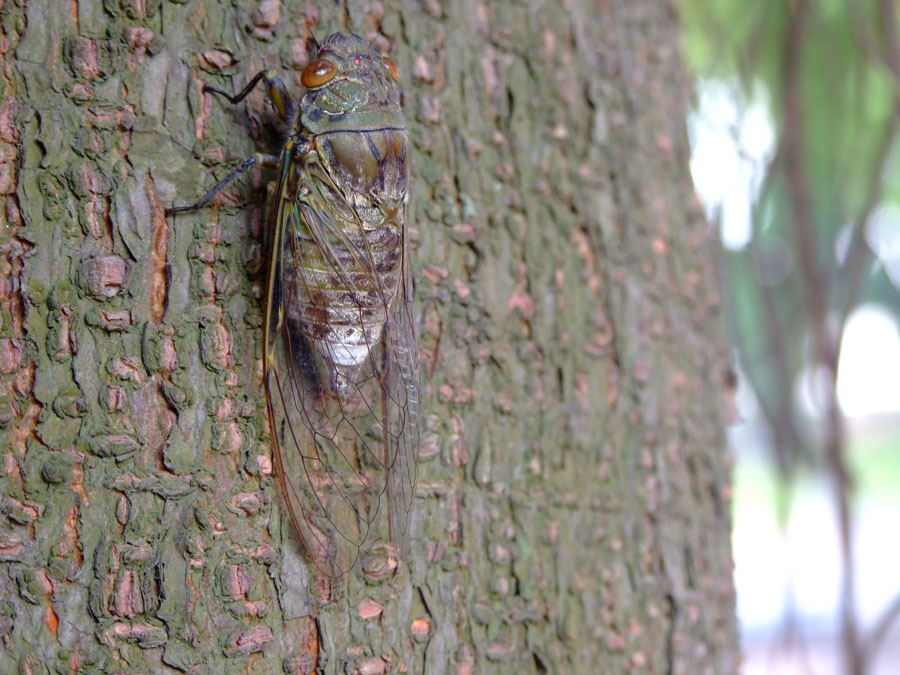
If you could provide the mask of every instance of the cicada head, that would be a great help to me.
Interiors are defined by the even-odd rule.
[[[344,129],[363,130],[403,125],[397,82],[399,74],[396,64],[363,38],[353,34],[334,33],[319,46],[314,58],[303,71],[300,82],[308,89],[301,102],[301,126],[314,133]]]

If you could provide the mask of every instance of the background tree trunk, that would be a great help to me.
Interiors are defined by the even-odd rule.
[[[3,95],[0,111],[0,194],[5,198],[0,355],[3,488],[0,542],[0,672],[39,672],[383,672],[729,673],[738,663],[729,537],[729,464],[724,451],[722,389],[729,363],[720,332],[713,235],[692,193],[685,128],[686,80],[679,61],[676,18],[670,3],[615,0],[303,3],[286,1],[2,0]],[[270,116],[260,91],[234,110],[200,91],[204,81],[235,91],[263,66],[273,67],[297,87],[311,28],[319,37],[347,29],[378,40],[400,66],[415,153],[411,212],[420,342],[426,373],[425,430],[411,557],[392,577],[377,549],[340,582],[328,583],[310,570],[284,516],[272,473],[261,386],[260,307],[265,173],[228,191],[232,203],[166,221],[164,207],[194,200],[252,151],[277,149],[265,133]]]

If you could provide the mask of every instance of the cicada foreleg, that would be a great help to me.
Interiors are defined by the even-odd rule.
[[[269,99],[282,121],[288,122],[294,117],[296,110],[296,103],[289,96],[282,80],[269,70],[263,70],[256,74],[241,91],[232,96],[223,90],[208,85],[204,85],[204,91],[209,91],[223,96],[233,104],[237,104],[244,100],[260,81],[265,81]]]

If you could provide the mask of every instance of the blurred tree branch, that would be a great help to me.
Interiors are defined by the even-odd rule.
[[[899,610],[895,600],[866,635],[856,614],[855,563],[853,553],[853,477],[849,459],[850,437],[837,396],[838,365],[845,325],[862,302],[887,302],[897,315],[897,285],[880,266],[871,240],[883,207],[897,201],[899,171],[895,149],[900,128],[900,43],[894,0],[825,4],[810,2],[748,4],[733,0],[710,4],[687,0],[684,9],[689,28],[688,49],[693,49],[703,74],[718,81],[738,81],[746,97],[736,96],[739,106],[767,105],[776,135],[774,156],[766,162],[764,179],[753,204],[751,237],[745,247],[725,252],[725,274],[729,287],[729,320],[742,370],[757,395],[763,423],[771,433],[769,448],[779,479],[790,493],[797,469],[805,462],[818,463],[833,483],[843,571],[840,608],[845,672],[861,675]],[[813,412],[793,403],[796,387],[809,380],[817,396]],[[780,525],[787,521],[780,492],[776,509]]]
[[[828,381],[824,413],[827,429],[824,441],[828,468],[835,488],[835,504],[838,515],[842,562],[841,629],[846,671],[854,675],[863,675],[863,668],[859,644],[859,629],[856,618],[855,574],[852,544],[852,516],[849,502],[852,485],[847,465],[844,420],[836,398],[837,371],[841,330],[834,331],[829,325],[828,300],[832,281],[816,261],[815,229],[811,191],[807,173],[805,143],[806,133],[801,80],[809,7],[807,0],[800,0],[794,7],[785,39],[784,122],[782,138],[793,219],[793,226],[802,273],[805,278],[816,363],[823,368]]]

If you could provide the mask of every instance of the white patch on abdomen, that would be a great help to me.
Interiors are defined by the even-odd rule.
[[[339,329],[331,329],[329,337],[319,346],[327,351],[327,355],[334,364],[341,366],[358,366],[363,364],[380,338],[382,330],[382,325],[366,326],[365,334],[359,327],[343,327]]]

